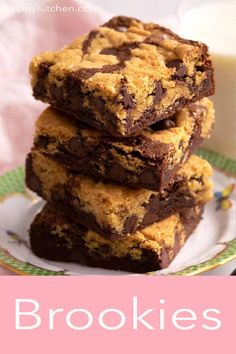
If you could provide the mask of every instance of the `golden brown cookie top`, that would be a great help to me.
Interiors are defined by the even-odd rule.
[[[52,52],[45,52],[33,58],[30,67],[32,78],[32,86],[36,84],[41,65],[44,64],[48,66],[47,86],[55,85],[59,88],[65,78],[69,76],[72,83],[80,82],[82,94],[92,93],[93,97],[104,100],[106,108],[116,116],[122,124],[119,128],[121,134],[125,134],[123,125],[126,121],[128,111],[133,122],[137,119],[150,107],[155,107],[159,110],[164,110],[179,99],[183,97],[190,101],[193,95],[191,85],[198,85],[206,79],[205,67],[209,64],[209,57],[207,53],[207,47],[202,43],[182,39],[167,29],[152,23],[144,23],[136,19],[124,17],[115,17],[105,24],[82,36],[60,50]],[[89,108],[90,100],[85,98],[83,102],[83,108]],[[99,113],[99,118],[102,122],[103,117]]]

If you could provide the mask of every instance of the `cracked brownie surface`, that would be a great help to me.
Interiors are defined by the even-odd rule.
[[[80,225],[70,221],[66,215],[57,205],[47,204],[42,211],[37,215],[30,228],[30,241],[33,252],[40,257],[63,262],[70,261],[97,267],[143,273],[160,269],[166,268],[176,255],[185,242],[187,238],[197,225],[201,217],[203,206],[198,206],[194,208],[186,209],[181,213],[178,213],[167,218],[162,221],[154,223],[141,231],[137,231],[120,240],[110,240]]]
[[[86,176],[70,173],[65,167],[50,159],[37,150],[33,150],[27,159],[26,168],[26,183],[28,187],[49,202],[54,201],[61,208],[68,211],[69,216],[86,227],[108,238],[119,238],[143,228],[169,216],[184,208],[192,207],[206,202],[210,200],[212,196],[212,183],[210,177],[212,174],[212,169],[208,162],[194,155],[193,154],[178,172],[174,184],[160,192],[155,192],[145,189],[133,189],[115,184],[96,181]]]
[[[212,63],[209,56],[207,46],[199,42],[182,39],[169,30],[153,23],[144,23],[136,19],[120,16],[113,18],[103,25],[82,36],[69,45],[57,51],[51,52],[45,52],[33,58],[30,67],[34,97],[48,103],[101,130],[105,130],[114,136],[125,136],[136,135],[144,128],[175,113],[187,104],[214,93],[214,83]]]
[[[50,107],[45,110],[37,120],[34,144],[38,149],[49,157],[54,159],[72,171],[82,173],[109,181],[134,187],[140,187],[155,190],[161,190],[172,182],[178,170],[190,154],[194,152],[204,140],[209,137],[214,121],[214,111],[212,102],[205,98],[200,101],[190,105],[174,115],[151,126],[135,137],[117,139],[91,128],[70,118],[64,114]]]

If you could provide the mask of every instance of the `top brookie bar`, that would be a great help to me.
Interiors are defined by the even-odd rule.
[[[86,176],[70,173],[66,168],[42,154],[40,150],[34,149],[28,157],[26,165],[26,183],[28,187],[49,202],[54,202],[60,208],[67,211],[71,219],[104,236],[110,238],[119,238],[143,228],[157,221],[159,221],[179,211],[184,208],[189,208],[205,203],[211,199],[212,195],[212,184],[210,177],[212,173],[212,169],[208,162],[194,155],[193,154],[178,172],[173,185],[159,192],[153,192],[146,189],[132,189],[127,187],[109,183],[98,182]]]
[[[173,181],[177,171],[188,157],[198,148],[202,141],[208,137],[211,131],[214,120],[214,111],[212,102],[205,98],[198,102],[191,104],[170,118],[165,119],[142,131],[138,136],[120,139],[110,137],[106,133],[100,132],[70,118],[64,114],[50,107],[45,110],[37,120],[34,146],[49,157],[54,159],[71,170],[77,172],[86,174],[98,179],[101,178],[108,181],[128,185],[132,187],[141,187],[153,190],[161,190]]]
[[[136,19],[121,16],[113,18],[108,22],[76,40],[71,44],[58,51],[50,52],[45,52],[33,58],[30,67],[34,97],[48,103],[69,114],[93,126],[99,130],[105,130],[114,136],[123,137],[137,134],[143,129],[160,120],[169,117],[189,103],[210,95],[214,94],[214,86],[213,69],[206,45],[202,43],[183,39],[164,27],[151,23],[144,23]]]

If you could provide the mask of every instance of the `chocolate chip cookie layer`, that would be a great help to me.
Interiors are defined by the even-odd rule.
[[[212,196],[212,183],[210,179],[212,170],[208,162],[194,155],[193,154],[178,172],[173,185],[159,192],[155,192],[145,189],[134,189],[110,183],[97,182],[91,178],[69,172],[66,168],[42,154],[37,150],[33,150],[31,154],[28,156],[26,168],[26,182],[28,187],[42,197],[47,201],[57,203],[58,207],[68,211],[68,214],[71,219],[100,234],[108,238],[120,238],[141,229],[155,222],[163,219],[179,211],[184,208],[192,207],[206,202],[210,200]]]

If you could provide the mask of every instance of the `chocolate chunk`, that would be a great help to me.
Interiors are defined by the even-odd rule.
[[[171,119],[167,119],[169,118],[165,119],[159,123],[162,123],[162,129],[167,129],[174,128],[176,125],[175,121]]]
[[[41,135],[39,137],[38,135],[37,141],[35,143],[36,146],[40,148],[46,148],[49,142],[50,138],[51,137]]]
[[[40,64],[38,70],[38,75],[41,79],[42,78],[46,77],[49,72],[49,70],[50,66],[54,65],[48,62],[44,62]]]
[[[124,43],[118,47],[115,47],[105,48],[100,51],[100,54],[109,55],[113,55],[117,57],[120,62],[120,64],[124,65],[124,61],[126,61],[130,59],[131,54],[131,50],[136,48],[140,45],[139,44],[138,42],[133,42],[129,43]]]
[[[47,95],[47,91],[45,85],[45,79],[47,76],[49,72],[49,69],[52,64],[48,62],[44,62],[39,65],[37,74],[38,78],[37,77],[37,82],[33,89],[33,94],[36,99],[43,97],[44,97]]]
[[[82,45],[82,50],[84,55],[87,54],[88,50],[88,49],[94,38],[98,35],[98,31],[91,31],[86,39],[86,41],[85,39]]]
[[[148,204],[145,204],[145,208],[146,208],[149,214],[154,213],[155,215],[156,209],[157,211],[159,207],[160,209],[160,202],[159,198],[155,197],[154,193],[150,198]]]
[[[124,28],[127,29],[131,26],[133,21],[140,22],[140,21],[134,18],[132,18],[124,16],[116,16],[118,17],[114,17],[103,25],[103,27],[106,27],[115,29],[115,30],[120,32],[124,32]]]
[[[159,31],[154,31],[150,36],[146,38],[144,42],[150,44],[158,46],[160,46],[163,41],[167,38],[168,38],[167,34],[160,33]]]
[[[196,70],[202,72],[204,72],[205,68],[202,66],[196,66]]]
[[[26,162],[26,183],[27,187],[41,196],[42,194],[42,190],[43,190],[41,181],[40,180],[36,173],[34,172],[33,165],[32,156],[30,153],[27,157]]]
[[[56,97],[57,100],[62,101],[63,101],[63,91],[61,87],[62,86],[57,86],[56,84],[52,84],[49,90],[51,95],[53,96],[51,97]]]
[[[118,182],[121,183],[125,180],[127,176],[127,172],[126,171],[123,167],[119,165],[114,163],[109,170],[109,178]]]
[[[136,105],[133,95],[129,94],[126,84],[125,80],[122,80],[120,91],[120,92],[123,97],[122,102],[125,109],[133,109]]]
[[[135,232],[133,231],[137,228],[136,227],[138,219],[136,215],[131,215],[133,216],[128,217],[125,222],[124,227],[125,234]]]
[[[157,215],[154,213],[148,212],[150,213],[145,214],[145,215],[142,222],[142,229],[144,224],[144,228],[145,227],[148,225],[150,225],[157,221]]]
[[[186,67],[181,60],[173,60],[166,64],[167,67],[170,68],[175,68],[176,70],[175,75],[174,73],[173,77],[177,77],[179,79],[183,78],[186,74]]]
[[[81,152],[81,144],[77,136],[76,136],[72,138],[71,138],[67,144],[67,148],[71,153],[78,154]]]
[[[141,182],[142,182],[147,185],[148,184],[153,184],[157,183],[158,178],[154,175],[153,171],[146,169],[145,169],[140,176],[140,178]]]
[[[198,91],[201,92],[210,91],[211,89],[212,84],[210,78],[208,77],[202,81],[198,87]]]
[[[165,87],[164,89],[160,81],[159,80],[156,84],[156,86],[154,92],[154,103],[155,105],[159,103],[164,96],[166,92],[166,91]]]
[[[165,119],[160,121],[159,121],[156,123],[150,126],[150,128],[154,131],[156,131],[168,129],[176,127],[175,119],[173,118],[174,119],[168,118]]]
[[[118,48],[110,47],[112,48],[105,48],[100,51],[100,54],[109,55],[111,55],[118,56],[118,52],[119,52]]]
[[[122,68],[124,64],[120,62],[119,63],[110,65],[104,65],[103,67],[99,68],[92,68],[84,69],[86,68],[80,69],[77,73],[79,78],[83,79],[81,80],[86,80],[90,78],[96,74],[97,73],[111,73],[118,70],[122,69]]]

